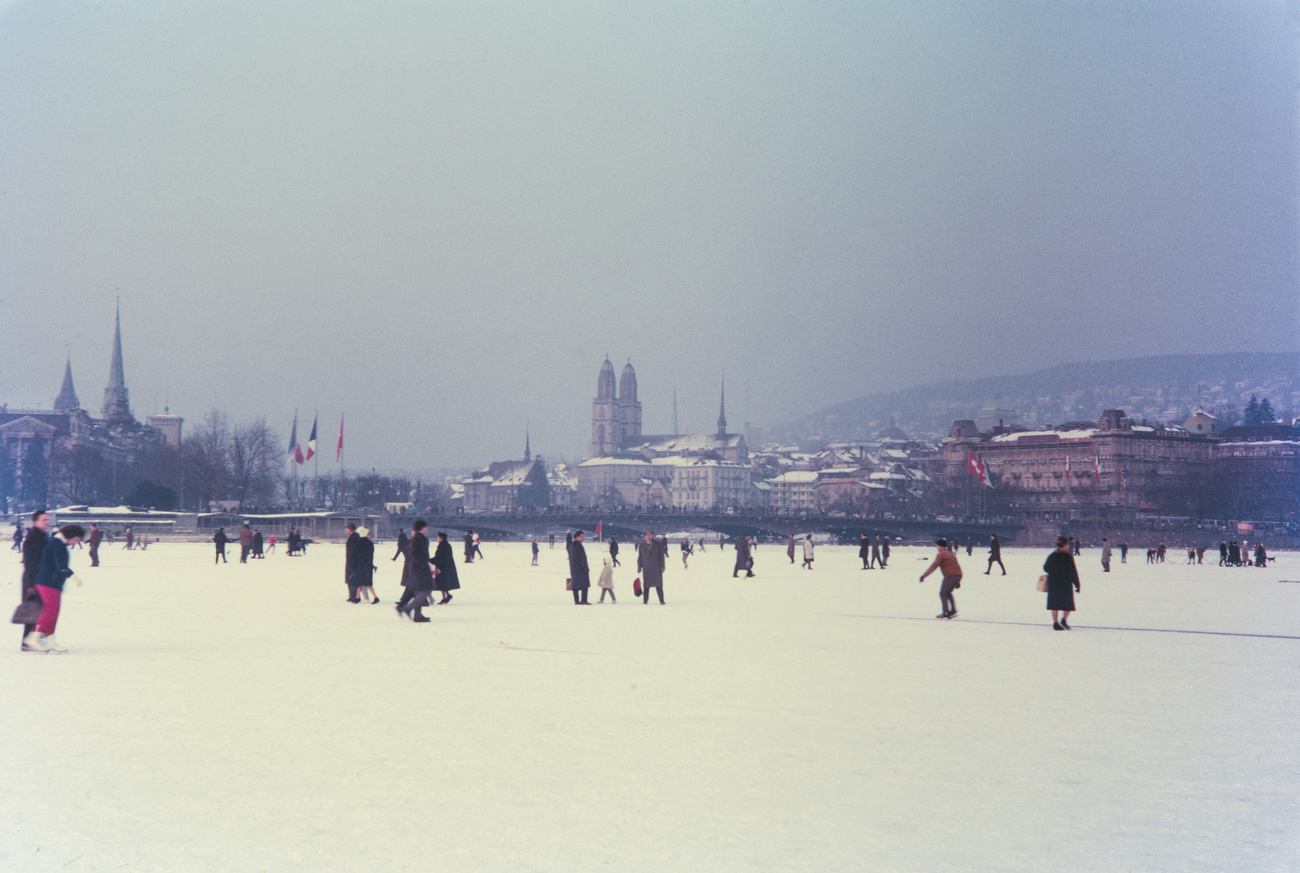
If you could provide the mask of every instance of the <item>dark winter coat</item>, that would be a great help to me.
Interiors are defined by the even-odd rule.
[[[353,571],[352,584],[358,587],[373,586],[374,562],[374,544],[368,537],[359,537],[355,546],[353,557]]]
[[[36,580],[37,585],[61,591],[65,582],[73,573],[69,566],[69,556],[67,544],[61,537],[50,537],[44,548]]]
[[[454,557],[451,545],[445,541],[439,541],[432,562],[439,572],[435,580],[435,586],[438,590],[446,592],[460,588],[457,571],[454,562]]]
[[[862,536],[860,542],[859,557],[864,560],[870,558],[870,541],[868,537]]]
[[[590,576],[587,558],[582,541],[574,540],[569,547],[570,578],[573,590],[585,589],[590,587]]]
[[[1073,556],[1067,552],[1058,550],[1052,552],[1047,558],[1043,568],[1048,577],[1047,609],[1074,611],[1075,607],[1073,594],[1081,588]]]
[[[352,531],[345,542],[345,582],[350,588],[358,584],[355,580],[357,573],[357,564],[356,547],[357,543],[360,539],[360,535],[354,531]]]
[[[662,587],[664,570],[666,561],[665,546],[658,540],[653,539],[649,542],[641,541],[638,545],[638,571],[641,575],[643,587],[657,586]]]
[[[1000,542],[995,538],[990,540],[990,561],[1000,561]]]
[[[397,542],[397,552],[405,554],[409,540],[403,529],[402,531],[399,531]]]
[[[750,545],[746,537],[742,536],[736,541],[736,559],[733,572],[741,570],[747,571],[750,569],[751,557]],[[662,579],[662,567],[659,574]]]
[[[224,552],[226,544],[230,541],[223,529],[218,531],[213,537],[213,541],[216,545],[217,552]]]
[[[410,539],[403,571],[402,585],[418,591],[434,591],[434,582],[429,553],[429,542],[427,537],[424,533],[420,532],[414,534]]]
[[[24,594],[35,586],[44,550],[48,540],[48,536],[46,532],[34,526],[28,529],[22,548],[23,573],[22,578],[22,593]]]
[[[610,556],[616,558],[619,552],[619,545],[616,540],[611,538],[609,548]]]
[[[474,546],[473,535],[469,533],[467,533],[464,538],[464,557],[466,561],[472,560]]]

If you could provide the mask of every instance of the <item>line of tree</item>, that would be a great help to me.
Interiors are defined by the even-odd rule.
[[[1269,400],[1266,396],[1262,401],[1257,399],[1256,395],[1252,394],[1245,408],[1242,421],[1243,425],[1255,426],[1272,424],[1276,422],[1276,415]]]

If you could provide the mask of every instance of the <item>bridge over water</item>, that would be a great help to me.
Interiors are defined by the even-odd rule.
[[[731,539],[743,534],[769,541],[787,539],[789,535],[821,534],[833,536],[846,543],[857,543],[861,534],[889,536],[892,540],[910,542],[929,542],[941,536],[957,537],[962,543],[970,536],[977,545],[987,543],[990,534],[996,534],[1005,543],[1013,543],[1022,527],[1015,521],[948,521],[937,519],[891,519],[817,515],[733,514],[648,511],[621,511],[609,512],[574,510],[533,514],[505,513],[454,514],[424,516],[432,529],[462,534],[472,528],[485,540],[515,539],[537,537],[543,541],[553,532],[559,540],[569,530],[584,530],[590,536],[600,522],[603,537],[613,536],[625,541],[641,537],[647,528],[658,535],[691,531],[707,531]]]

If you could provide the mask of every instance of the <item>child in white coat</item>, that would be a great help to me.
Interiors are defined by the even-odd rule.
[[[614,593],[612,568],[608,559],[605,559],[603,567],[598,580],[598,584],[601,589],[600,603],[604,602],[606,594],[609,594],[612,603],[616,603],[616,598]]]

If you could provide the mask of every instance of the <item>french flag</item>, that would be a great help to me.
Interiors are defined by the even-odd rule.
[[[317,422],[318,416],[314,416],[313,423],[308,442],[306,455],[304,460],[310,460],[316,454],[317,440]],[[300,460],[299,463],[304,462]]]

